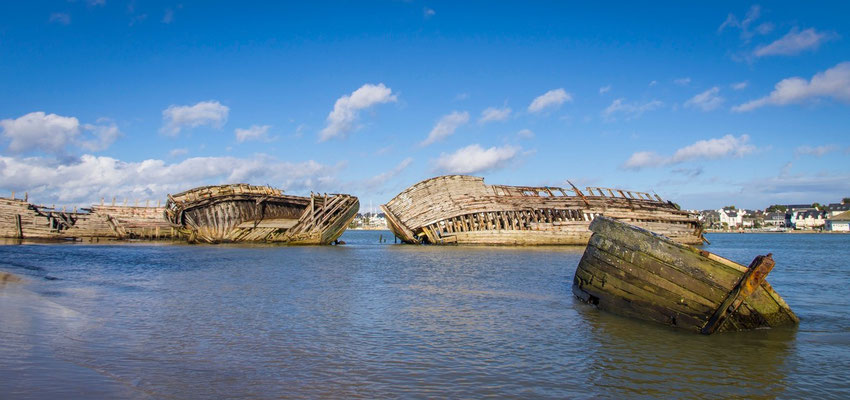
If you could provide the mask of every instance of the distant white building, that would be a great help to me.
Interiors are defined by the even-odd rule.
[[[777,212],[770,212],[765,215],[764,222],[765,226],[769,226],[777,228],[784,228],[786,222],[785,213]]]
[[[741,227],[743,224],[743,218],[746,212],[744,210],[724,209],[720,209],[716,211],[719,213],[720,223],[723,224],[725,223],[728,227],[733,228]]]
[[[830,231],[846,232],[850,232],[850,211],[846,211],[842,213],[828,218],[825,222],[825,230]]]
[[[828,217],[831,217],[839,215],[848,211],[850,211],[850,203],[832,203],[827,206]]]
[[[824,227],[826,219],[824,217],[824,212],[812,209],[813,210],[801,210],[792,212],[792,225],[794,229],[809,230],[818,229]]]

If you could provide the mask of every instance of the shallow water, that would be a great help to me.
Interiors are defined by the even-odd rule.
[[[0,398],[230,398],[523,397],[581,398],[666,397],[847,398],[850,394],[850,235],[710,234],[708,250],[747,265],[755,255],[773,252],[777,265],[768,279],[802,320],[798,328],[720,334],[708,337],[610,315],[574,300],[569,285],[584,248],[444,247],[378,244],[378,237],[389,232],[351,231],[344,234],[345,246],[314,247],[38,244],[0,246],[0,270],[23,276],[27,282],[0,285]]]

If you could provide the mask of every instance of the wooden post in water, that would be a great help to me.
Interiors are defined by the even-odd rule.
[[[21,221],[21,215],[16,213],[15,217],[16,229],[17,238],[23,238],[22,226]]]
[[[721,327],[728,317],[735,312],[746,299],[750,295],[757,290],[776,264],[772,258],[772,252],[765,256],[757,256],[752,262],[737,284],[724,300],[700,331],[704,334],[711,334]]]

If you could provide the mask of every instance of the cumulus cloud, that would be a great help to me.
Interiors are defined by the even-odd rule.
[[[164,125],[159,132],[173,136],[178,134],[184,128],[194,128],[200,126],[210,126],[216,128],[220,128],[226,123],[229,113],[229,107],[223,105],[217,101],[209,100],[211,101],[203,101],[191,106],[187,105],[183,106],[173,105],[162,111]]]
[[[769,44],[757,48],[752,55],[759,57],[778,55],[795,55],[807,50],[815,50],[824,42],[832,38],[833,34],[821,32],[817,32],[815,29],[811,28],[801,31],[794,28],[781,38]]]
[[[14,153],[20,153],[33,150],[39,150],[53,154],[64,152],[65,148],[80,134],[80,124],[78,119],[74,117],[67,117],[41,112],[33,112],[15,119],[5,119],[0,122],[5,139],[9,140],[8,150]]]
[[[612,85],[608,85],[599,88],[599,93],[600,95],[606,93],[610,91],[612,87]]]
[[[524,138],[529,139],[534,137],[535,136],[534,132],[529,129],[521,129],[517,134],[520,138]]]
[[[344,95],[335,101],[334,108],[327,117],[327,125],[320,133],[320,141],[325,141],[335,137],[345,136],[347,133],[356,128],[356,123],[362,110],[367,109],[375,105],[380,104],[397,101],[397,95],[393,94],[391,88],[386,87],[382,82],[377,85],[371,84],[365,84],[353,92],[349,95]]]
[[[733,107],[733,111],[740,112],[750,111],[768,105],[785,105],[793,103],[799,103],[809,99],[825,97],[845,102],[850,102],[850,62],[842,62],[827,70],[816,74],[809,81],[799,77],[786,78],[776,84],[774,90],[767,96]]]
[[[654,167],[666,164],[668,159],[655,152],[647,151],[640,151],[632,154],[628,160],[623,164],[623,168],[628,169],[639,169],[649,167]]]
[[[529,106],[527,111],[534,113],[538,113],[544,110],[558,107],[565,102],[571,102],[573,99],[571,94],[567,92],[562,88],[558,88],[549,91],[535,98]]]
[[[829,145],[813,146],[815,147],[804,145],[806,146],[800,146],[795,149],[795,156],[808,155],[820,157],[831,152],[839,150],[839,147],[835,145]]]
[[[602,113],[605,118],[608,119],[612,118],[616,114],[621,114],[625,115],[627,119],[636,118],[640,116],[645,112],[655,110],[663,106],[663,103],[657,100],[654,100],[643,103],[634,102],[632,103],[627,103],[624,98],[618,98],[613,101]]]
[[[29,192],[31,198],[38,202],[83,205],[99,202],[100,198],[123,197],[134,199],[165,199],[167,193],[176,193],[199,185],[241,182],[264,184],[281,187],[288,191],[327,190],[334,191],[340,187],[334,176],[345,164],[325,165],[312,161],[296,163],[282,161],[266,155],[258,155],[251,158],[219,157],[197,157],[170,164],[162,160],[150,159],[138,162],[125,162],[111,157],[84,155],[78,159],[67,162],[56,161],[39,157],[21,158],[0,156],[0,187]]]
[[[708,160],[732,157],[742,157],[755,151],[755,147],[749,143],[750,137],[745,134],[738,137],[731,135],[699,141],[679,149],[671,156],[663,156],[655,152],[647,151],[634,152],[621,168],[635,170],[645,168],[662,166],[704,159]]]
[[[121,134],[116,124],[102,119],[98,121],[102,125],[88,124],[84,124],[83,129],[91,134],[91,139],[84,139],[79,142],[79,146],[83,149],[89,151],[96,152],[104,150],[110,147],[117,139]]]
[[[478,122],[482,124],[490,122],[503,121],[507,120],[510,116],[512,110],[508,107],[501,108],[491,107],[486,108],[488,109],[483,110],[480,117]]]
[[[467,174],[483,172],[503,166],[515,158],[519,154],[520,148],[508,145],[483,149],[479,144],[474,144],[469,146],[462,148],[450,154],[443,153],[436,161],[437,170],[447,173],[458,174]]]
[[[253,125],[249,128],[245,129],[238,128],[234,130],[237,142],[242,143],[249,140],[268,140],[268,132],[271,127],[270,125]]]
[[[710,111],[716,109],[724,102],[724,99],[718,95],[720,88],[716,86],[696,95],[684,103],[685,108],[697,108],[703,111]]]
[[[435,10],[431,9],[432,8],[425,7],[423,10],[423,14],[426,19],[427,19],[435,15],[436,14]]]
[[[463,112],[453,111],[453,112],[440,118],[440,119],[429,133],[428,137],[421,143],[422,146],[426,146],[453,134],[458,127],[465,124],[469,121],[469,113],[465,111]]]
[[[748,87],[748,81],[744,81],[740,82],[734,83],[730,86],[734,90],[742,90]]]
[[[120,135],[120,131],[116,125],[104,119],[97,120],[97,124],[81,124],[76,117],[66,117],[39,111],[30,113],[15,119],[8,119],[0,120],[0,127],[3,131],[3,138],[9,142],[8,150],[13,153],[40,152],[58,155],[63,155],[69,152],[69,147],[73,146],[92,151],[99,151],[108,148]]]

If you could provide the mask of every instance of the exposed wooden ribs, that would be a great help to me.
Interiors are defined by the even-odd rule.
[[[445,243],[448,236],[460,243],[506,244],[585,244],[590,235],[587,227],[596,216],[603,215],[633,223],[669,236],[684,243],[698,243],[702,241],[697,215],[679,209],[672,203],[663,201],[659,196],[644,192],[598,187],[588,187],[583,191],[571,184],[572,189],[546,186],[524,186],[486,185],[482,178],[458,175],[432,178],[416,184],[401,193],[382,207],[387,216],[391,230],[406,243]]]

